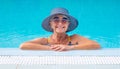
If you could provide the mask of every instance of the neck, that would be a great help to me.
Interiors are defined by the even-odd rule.
[[[62,41],[66,40],[68,35],[65,33],[53,33],[51,37],[55,42],[64,42]]]

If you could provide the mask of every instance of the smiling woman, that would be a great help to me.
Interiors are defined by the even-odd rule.
[[[100,45],[94,41],[88,39],[84,37],[80,36],[76,34],[72,35],[73,36],[69,36],[65,33],[68,32],[69,32],[73,30],[77,27],[78,23],[77,19],[73,18],[75,17],[70,16],[68,10],[64,8],[56,8],[52,10],[51,15],[44,20],[42,24],[43,28],[47,31],[53,32],[53,34],[48,38],[38,38],[34,40],[23,43],[20,46],[20,48],[24,50],[47,50],[62,51],[75,50],[90,49],[99,49],[100,47]]]
[[[57,15],[50,20],[50,25],[54,32],[63,33],[64,31],[64,34],[67,30],[69,25],[69,21],[67,17],[63,15],[57,14],[59,15]],[[54,29],[55,29],[55,30],[54,31]]]

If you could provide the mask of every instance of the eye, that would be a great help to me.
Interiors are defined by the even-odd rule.
[[[62,23],[66,23],[68,21],[63,19],[62,22]]]
[[[59,21],[59,19],[54,19],[53,21],[56,23],[60,22]]]
[[[65,17],[62,18],[62,23],[65,23],[69,21],[69,19]]]
[[[59,19],[59,17],[53,17],[53,19]]]
[[[64,17],[63,18],[64,20],[68,20],[68,18]]]

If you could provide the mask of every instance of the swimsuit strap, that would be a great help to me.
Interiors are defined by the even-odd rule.
[[[47,41],[49,44],[50,40],[50,37],[48,37]]]
[[[68,41],[69,41],[68,45],[71,46],[72,45],[70,36],[68,36]]]
[[[71,39],[68,35],[68,41],[71,42]]]

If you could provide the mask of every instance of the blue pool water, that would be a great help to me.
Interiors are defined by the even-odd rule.
[[[78,27],[73,31],[68,33],[70,35],[74,34],[78,34],[85,37],[96,41],[99,43],[100,43],[101,47],[106,48],[120,48],[120,0],[0,0],[0,48],[18,48],[21,43],[35,38],[42,37],[49,37],[50,34],[51,36],[51,32],[48,32],[44,30],[41,26],[41,23],[44,18],[48,16],[51,10],[52,9],[56,7],[63,7],[68,9],[71,15],[78,19],[79,23]]]

